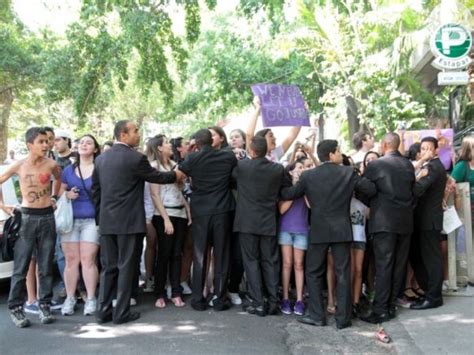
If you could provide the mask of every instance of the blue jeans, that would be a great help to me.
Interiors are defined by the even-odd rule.
[[[52,207],[50,207],[40,209],[22,208],[21,226],[18,239],[15,244],[14,255],[14,268],[11,283],[8,305],[10,309],[23,305],[26,297],[26,277],[33,251],[36,250],[39,280],[39,290],[38,299],[40,304],[50,304],[53,293],[53,265],[56,234],[55,221]]]

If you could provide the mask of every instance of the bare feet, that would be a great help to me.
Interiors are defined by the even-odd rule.
[[[185,305],[185,304],[181,298],[181,297],[177,296],[179,297],[175,297],[171,299],[171,300],[176,307],[184,307]]]
[[[155,304],[155,307],[160,308],[162,309],[166,307],[166,303],[164,299],[165,298],[161,298],[157,299],[157,300]]]

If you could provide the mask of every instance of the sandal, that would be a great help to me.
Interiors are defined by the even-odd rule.
[[[180,308],[185,306],[186,305],[183,301],[180,296],[178,296],[171,299],[172,303],[173,301],[174,306]]]
[[[156,300],[155,307],[158,308],[162,309],[166,307],[166,302],[164,298],[160,298]]]
[[[336,306],[327,306],[327,312],[328,314],[332,314],[332,315],[336,313]]]
[[[409,287],[404,290],[404,296],[405,296],[407,300],[411,301],[415,301],[419,299],[419,295],[416,293],[414,289]]]
[[[419,297],[421,298],[425,297],[425,293],[424,293],[423,289],[422,289],[419,287],[415,289],[412,289],[415,294]]]
[[[385,332],[384,328],[381,328],[375,335],[378,340],[386,344],[390,343],[391,342],[391,338]]]

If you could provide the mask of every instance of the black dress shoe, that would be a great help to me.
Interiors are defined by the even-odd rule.
[[[101,316],[96,315],[96,321],[98,324],[102,324],[113,321],[112,320],[112,314],[107,314],[109,315]]]
[[[216,300],[214,301],[214,305],[213,307],[215,311],[223,311],[227,310],[231,308],[231,306],[230,302],[226,299],[222,301],[220,300]]]
[[[346,328],[347,328],[352,326],[352,322],[350,320],[349,322],[343,323],[336,323],[336,328],[340,330]]]
[[[298,322],[309,325],[316,326],[327,326],[326,321],[317,321],[308,316],[303,316],[299,318],[298,317]]]
[[[199,302],[191,302],[191,306],[194,310],[199,311],[204,311],[206,310],[208,306],[206,302],[202,301],[197,301]]]
[[[138,312],[130,312],[128,316],[122,319],[114,320],[114,324],[121,324],[129,322],[134,321],[140,318],[140,313]]]
[[[248,314],[255,314],[262,317],[266,316],[266,312],[263,306],[257,306],[249,305],[246,310]]]
[[[393,305],[391,306],[390,306],[388,310],[388,314],[390,319],[394,319],[396,316],[397,311],[397,307]]]
[[[373,312],[372,312],[367,315],[363,316],[360,316],[359,319],[365,322],[371,323],[372,324],[376,324],[388,321],[391,319],[388,313],[384,313],[380,314]]]
[[[280,315],[281,313],[281,311],[279,305],[274,303],[272,303],[268,305],[267,315]]]
[[[410,306],[410,309],[418,310],[422,310],[440,307],[441,306],[443,305],[443,301],[430,301],[426,299],[424,301],[418,302],[415,303]]]

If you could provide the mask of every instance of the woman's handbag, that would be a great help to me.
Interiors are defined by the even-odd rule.
[[[56,225],[56,229],[59,234],[63,234],[71,232],[73,228],[73,213],[72,204],[70,200],[66,197],[66,193],[63,193],[57,202],[56,207],[57,207],[54,213]]]

